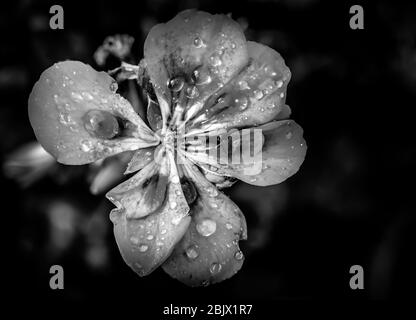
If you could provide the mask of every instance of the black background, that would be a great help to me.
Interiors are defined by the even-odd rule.
[[[6,285],[2,287],[8,297],[45,303],[63,303],[84,302],[103,309],[123,305],[134,305],[144,313],[159,314],[162,306],[171,303],[259,303],[278,300],[309,299],[359,299],[414,298],[415,274],[414,251],[416,218],[413,210],[415,143],[413,112],[416,93],[416,4],[387,1],[364,2],[307,0],[181,1],[152,0],[131,2],[118,0],[109,2],[95,1],[74,2],[21,1],[8,8],[2,4],[0,26],[2,30],[0,81],[0,141],[1,161],[5,163],[14,150],[35,139],[27,115],[27,99],[31,89],[41,72],[55,62],[67,59],[79,60],[94,66],[93,53],[107,35],[126,33],[135,37],[134,53],[138,61],[142,56],[142,46],[151,25],[171,19],[182,9],[196,8],[213,13],[232,13],[233,18],[247,25],[246,38],[271,46],[281,54],[293,73],[287,94],[287,102],[292,108],[292,118],[303,127],[308,149],[305,161],[298,173],[281,185],[263,188],[238,183],[226,192],[241,208],[247,217],[249,238],[242,246],[247,256],[243,268],[231,279],[206,288],[189,288],[171,278],[160,269],[141,279],[125,265],[114,241],[108,216],[111,205],[102,195],[89,194],[88,168],[56,165],[53,173],[24,188],[4,169],[1,174],[3,267],[7,269],[3,274]],[[60,249],[52,244],[50,212],[62,208],[77,216],[77,226],[69,244]],[[49,266],[61,264],[65,271],[65,290],[53,291],[49,288]],[[49,30],[49,7],[58,3],[64,7],[64,30]],[[351,290],[349,268],[356,264],[362,265],[365,273],[365,290]],[[364,30],[351,30],[349,9],[355,3],[364,7]],[[101,244],[94,259],[86,255],[90,244]]]

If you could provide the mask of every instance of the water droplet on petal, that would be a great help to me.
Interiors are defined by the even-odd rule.
[[[210,272],[213,274],[216,274],[220,272],[222,268],[222,265],[218,263],[215,263],[211,264],[210,268]]]
[[[79,94],[75,92],[71,92],[71,95],[73,99],[77,102],[83,101],[83,97]]]
[[[85,152],[89,152],[92,148],[92,142],[89,140],[85,140],[81,141],[81,150]]]
[[[195,259],[197,258],[199,254],[197,250],[196,246],[193,245],[191,246],[190,247],[186,249],[186,254],[189,259]]]
[[[173,200],[170,204],[170,208],[173,209],[175,209],[177,207],[177,203],[174,201]]]
[[[241,96],[243,97],[237,98],[234,100],[236,106],[241,110],[245,110],[248,106],[248,101],[247,97]]]
[[[197,87],[195,86],[191,86],[186,89],[186,96],[191,99],[193,99],[199,96],[199,91]]]
[[[144,244],[143,244],[139,246],[139,251],[142,252],[146,252],[148,249],[148,245]]]
[[[234,256],[236,258],[234,259],[241,260],[244,256],[241,250],[240,250],[236,252]]]
[[[203,41],[200,37],[196,37],[194,40],[194,43],[195,47],[200,48],[203,46],[205,46],[204,42]]]
[[[205,219],[201,221],[196,225],[196,228],[199,234],[203,236],[207,237],[215,233],[216,229],[216,222],[210,219]]]
[[[110,139],[117,135],[119,131],[119,127],[118,122],[115,116],[110,113],[106,111],[94,110],[90,110],[84,117],[84,126],[87,131],[93,136],[100,138],[106,139]]]
[[[262,91],[260,90],[254,90],[254,92],[253,92],[255,97],[257,100],[261,100],[262,99],[264,95]]]
[[[176,175],[172,178],[172,182],[176,184],[180,182],[179,176]]]
[[[174,92],[178,92],[178,91],[182,90],[183,87],[185,82],[183,78],[181,77],[174,77],[169,80],[167,85],[170,90]]]
[[[133,244],[138,244],[139,240],[137,237],[131,237],[130,240]]]
[[[230,230],[233,228],[232,224],[228,223],[226,223],[226,227],[229,231]]]
[[[197,85],[201,85],[208,84],[212,81],[212,79],[209,73],[209,71],[201,67],[197,69],[195,69],[192,73],[191,78],[193,82]]]
[[[113,81],[110,85],[110,89],[112,92],[116,92],[118,89],[118,85],[116,81]]]
[[[247,81],[243,80],[242,80],[238,82],[238,84],[241,90],[251,89],[250,88],[248,84]]]
[[[212,66],[217,67],[221,65],[222,63],[220,56],[216,54],[215,54],[210,57],[210,61],[212,65]]]

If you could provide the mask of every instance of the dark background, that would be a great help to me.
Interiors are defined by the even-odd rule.
[[[358,299],[413,298],[416,282],[414,257],[415,252],[414,169],[415,154],[413,109],[416,95],[416,4],[393,1],[323,1],[317,0],[171,1],[161,0],[104,2],[100,1],[34,1],[26,0],[9,7],[2,3],[0,27],[2,31],[0,79],[0,160],[4,165],[0,174],[2,202],[2,264],[6,269],[2,290],[10,297],[42,303],[60,303],[85,302],[105,308],[132,303],[144,312],[159,313],[160,307],[169,303],[256,303],[285,299]],[[292,108],[292,118],[303,127],[308,149],[305,161],[297,174],[280,185],[264,188],[238,183],[226,191],[247,216],[249,240],[241,245],[247,257],[242,269],[232,279],[204,288],[189,288],[166,275],[161,268],[141,279],[124,264],[114,240],[108,215],[112,206],[103,194],[91,195],[89,188],[95,168],[52,165],[43,176],[28,182],[28,176],[40,168],[15,151],[35,139],[27,115],[27,98],[40,73],[55,62],[67,59],[79,60],[98,68],[93,59],[94,52],[108,34],[127,33],[135,38],[134,52],[137,62],[142,56],[142,45],[149,30],[155,23],[168,21],[185,8],[196,8],[213,13],[229,13],[246,28],[246,38],[271,46],[281,54],[293,73],[287,94],[287,102]],[[65,271],[65,290],[49,290],[49,266],[61,264]],[[364,267],[366,289],[353,291],[349,286],[349,268],[356,263]],[[64,30],[49,30],[49,7],[58,3],[64,7]],[[351,30],[349,9],[355,3],[364,7],[364,30]],[[16,157],[23,164],[17,169],[6,164]]]

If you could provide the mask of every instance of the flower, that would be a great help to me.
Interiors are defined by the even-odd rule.
[[[125,262],[141,276],[147,275],[160,265],[171,276],[191,286],[198,286],[219,282],[232,276],[242,267],[244,256],[239,247],[239,240],[248,238],[245,219],[239,208],[218,189],[231,185],[236,178],[253,185],[264,186],[280,183],[297,171],[304,160],[306,149],[301,127],[288,118],[291,110],[285,103],[286,88],[290,78],[290,71],[279,54],[269,47],[246,40],[240,26],[227,16],[188,10],[180,13],[168,23],[156,25],[150,32],[144,44],[144,57],[138,66],[124,65],[130,79],[136,78],[145,91],[147,99],[147,123],[139,117],[128,101],[116,93],[117,83],[106,72],[98,72],[89,66],[77,61],[60,62],[46,70],[35,85],[29,99],[29,117],[36,136],[43,147],[61,163],[73,165],[87,164],[119,153],[134,151],[125,173],[138,173],[107,193],[107,198],[117,206],[110,214],[118,247]]]

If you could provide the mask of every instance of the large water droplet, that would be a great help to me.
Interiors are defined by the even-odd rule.
[[[192,74],[191,77],[192,81],[196,84],[198,85],[202,85],[210,83],[212,80],[208,70],[204,69],[201,67],[202,68],[195,69]]]
[[[167,85],[170,90],[174,92],[178,92],[178,91],[182,90],[183,87],[185,82],[183,78],[181,77],[174,77],[169,80]]]
[[[196,228],[199,234],[203,236],[207,237],[213,234],[216,230],[216,222],[210,219],[204,219],[196,225]]]
[[[186,254],[189,259],[195,259],[197,258],[199,254],[197,250],[196,246],[193,245],[191,246],[186,249]]]
[[[116,136],[119,132],[119,127],[118,122],[115,116],[110,113],[106,111],[95,110],[91,110],[83,117],[85,130],[86,129],[92,136],[104,139],[110,139]]]
[[[171,201],[173,202],[170,202],[170,207],[171,209],[175,209],[177,207],[177,203],[175,201]]]

